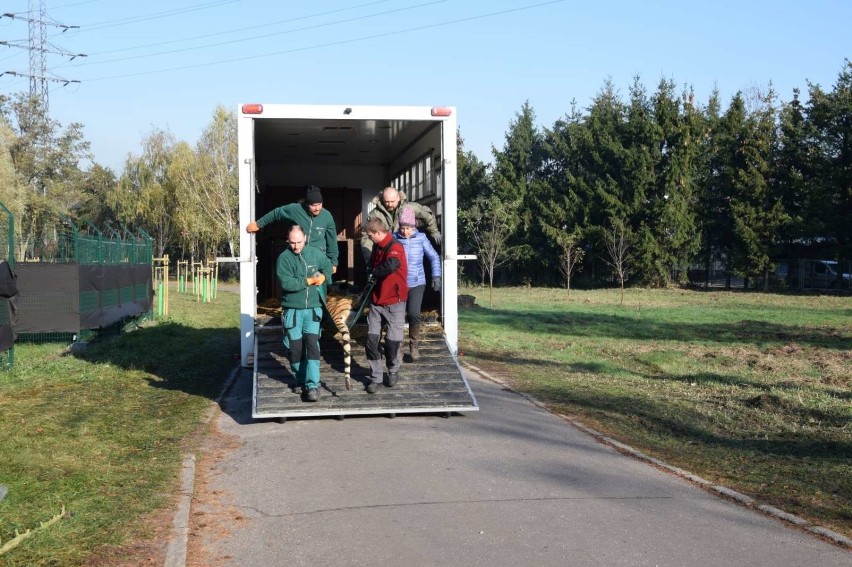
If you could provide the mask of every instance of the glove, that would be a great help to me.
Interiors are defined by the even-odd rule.
[[[318,273],[312,277],[308,277],[306,280],[308,285],[313,285],[318,286],[323,284],[326,279],[323,273]]]
[[[259,232],[259,227],[255,221],[251,221],[247,226],[246,229],[247,233],[251,233],[250,234]]]
[[[440,246],[442,242],[442,237],[441,233],[436,231],[437,232],[431,233],[431,237],[432,237],[435,243],[435,244]]]
[[[439,292],[441,288],[441,280],[437,278],[433,278],[435,279],[432,279],[431,286],[432,288],[435,292]]]

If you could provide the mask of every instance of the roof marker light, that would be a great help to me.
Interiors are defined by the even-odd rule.
[[[447,117],[452,115],[452,109],[447,107],[432,107],[431,112],[431,116],[436,117]]]
[[[261,114],[263,111],[263,104],[242,104],[242,114]]]

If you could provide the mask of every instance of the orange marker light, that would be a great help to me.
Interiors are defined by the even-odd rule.
[[[263,111],[263,104],[242,104],[242,114],[261,114]]]
[[[451,108],[443,107],[433,107],[431,110],[431,115],[434,117],[444,117],[451,116],[452,112]]]

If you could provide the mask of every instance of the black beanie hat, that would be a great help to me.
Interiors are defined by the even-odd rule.
[[[314,185],[308,185],[306,188],[305,201],[307,205],[313,204],[322,203],[323,199],[320,188]]]

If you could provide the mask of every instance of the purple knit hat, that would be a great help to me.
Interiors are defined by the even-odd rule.
[[[416,226],[415,217],[414,211],[409,207],[404,207],[400,213],[399,220],[399,225],[401,226],[405,225],[413,227]]]

